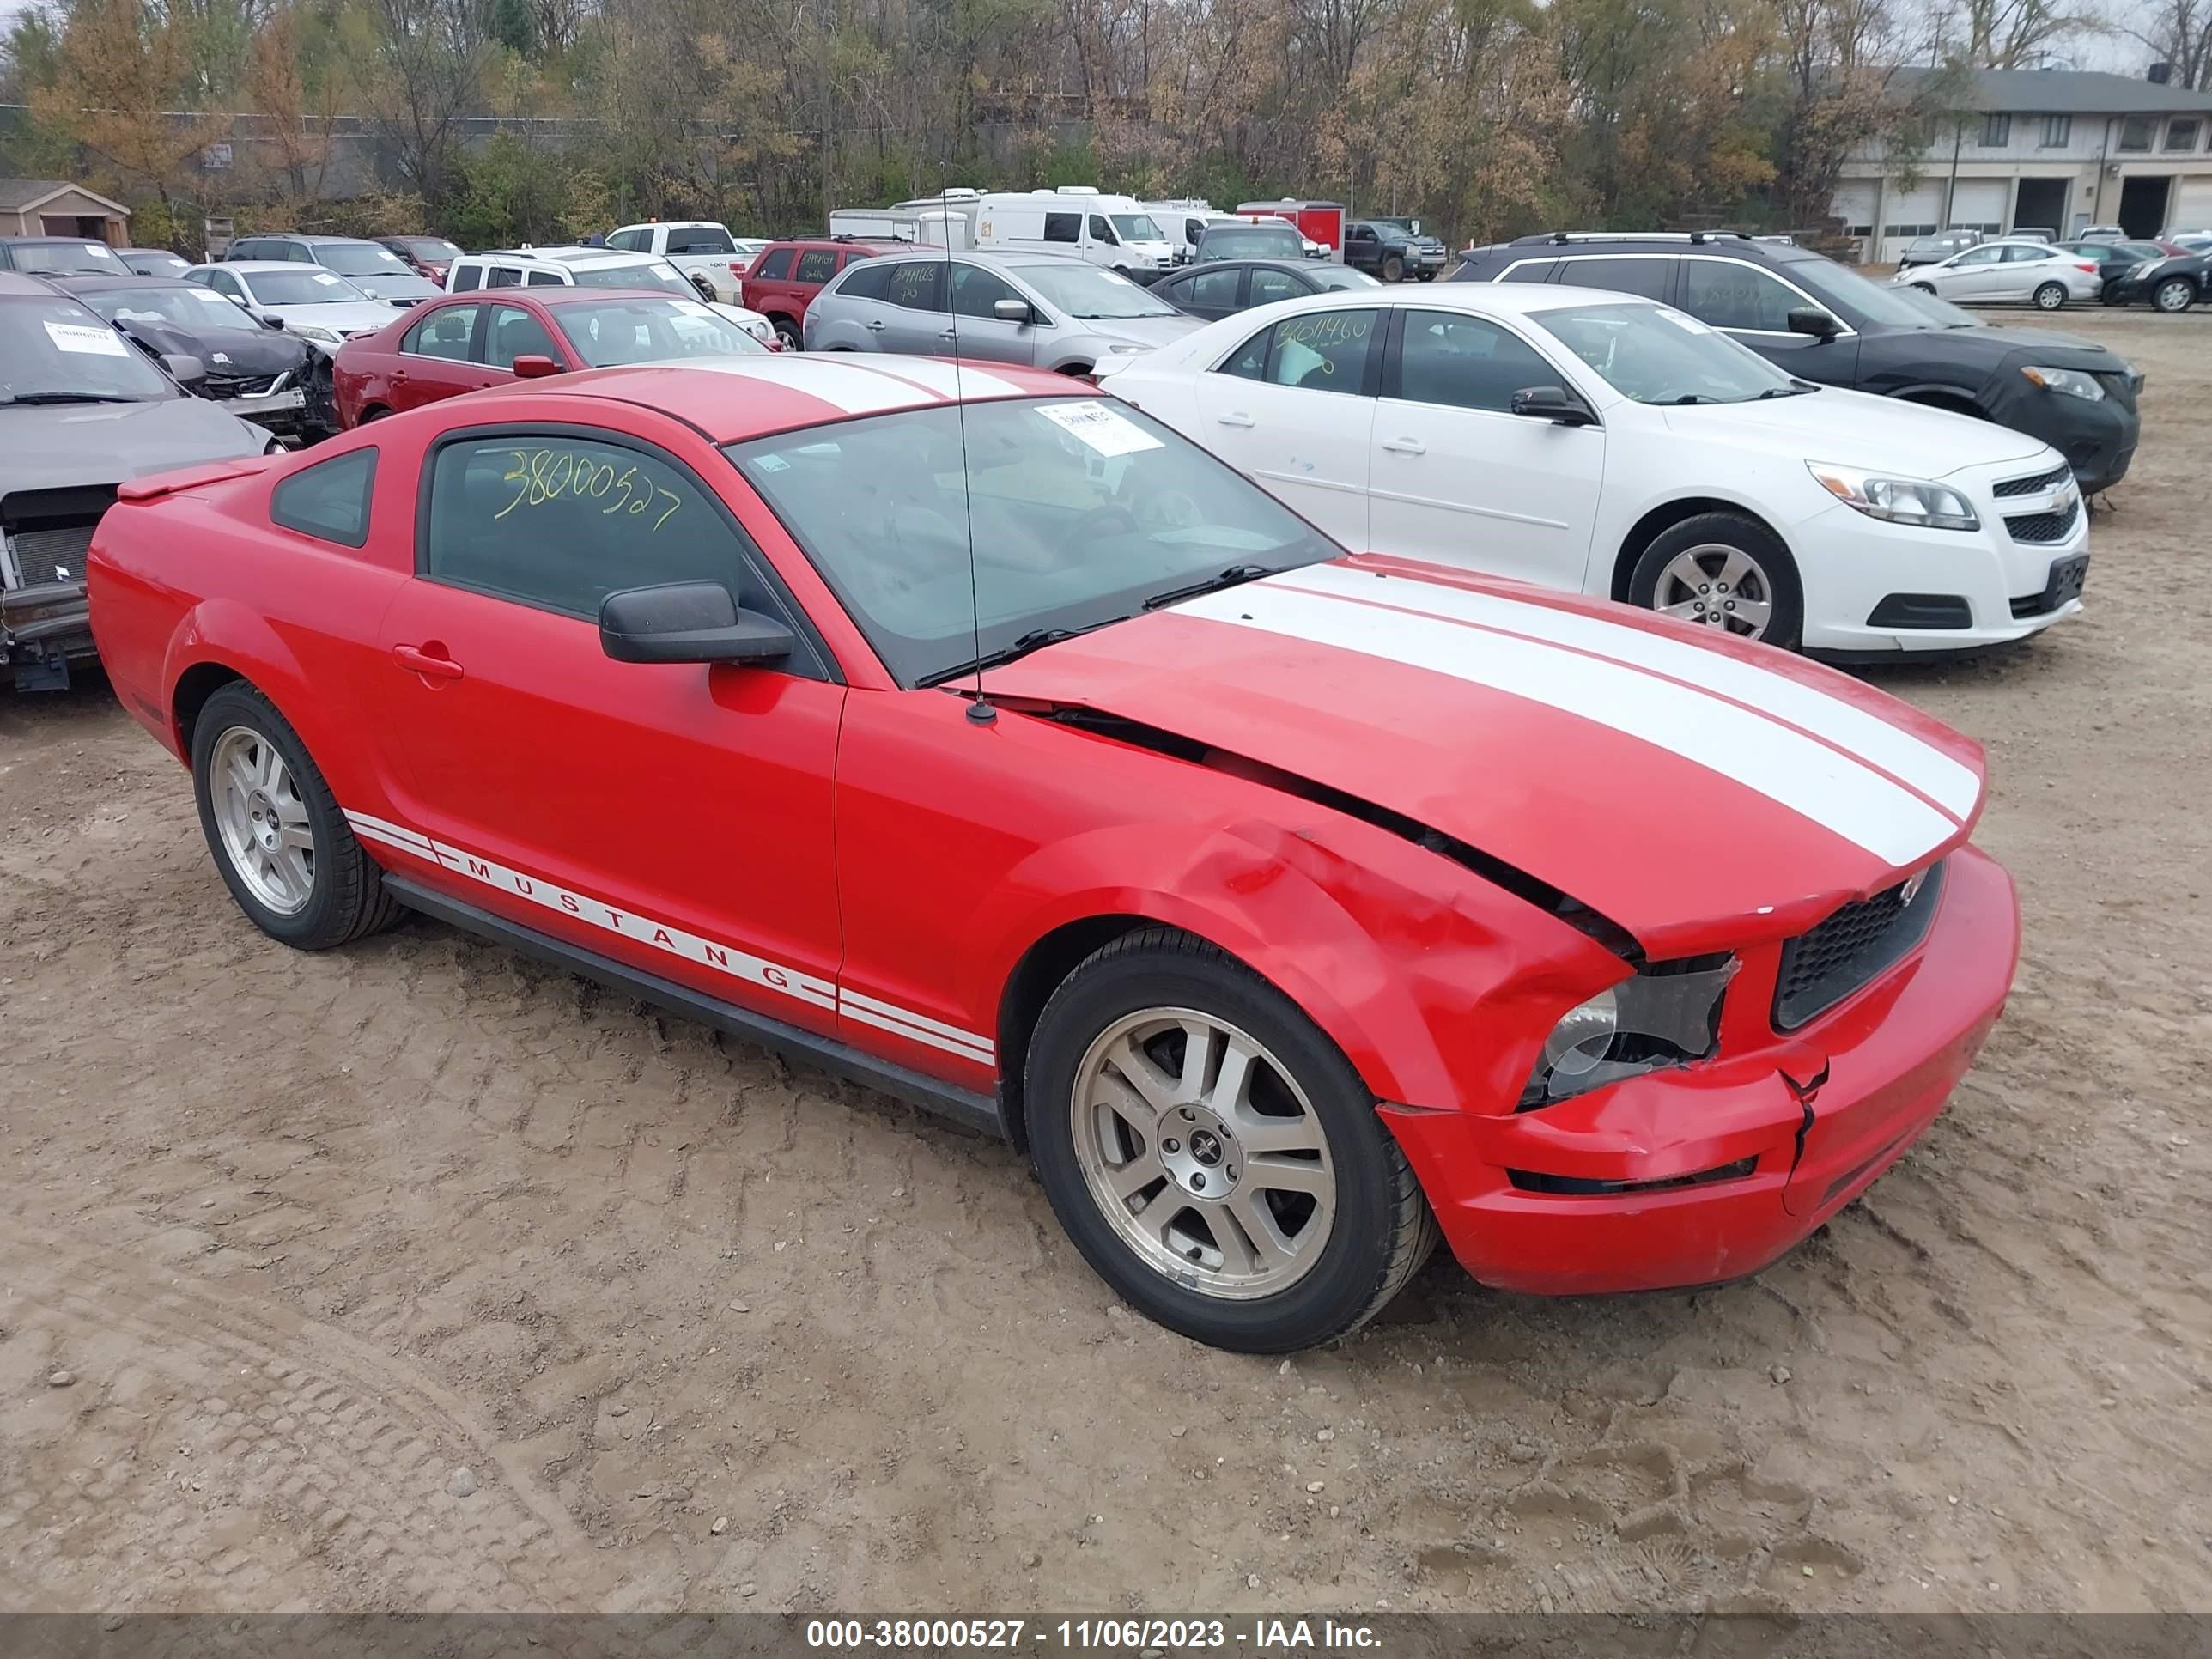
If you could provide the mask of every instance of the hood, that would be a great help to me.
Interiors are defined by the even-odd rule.
[[[1111,341],[1124,341],[1152,349],[1173,343],[1206,325],[1206,320],[1179,313],[1169,316],[1121,319],[1074,319],[1073,325],[1080,333]]]
[[[123,333],[160,355],[188,355],[200,359],[209,380],[252,380],[298,369],[309,357],[309,348],[296,337],[272,330],[189,330],[170,322],[127,319],[116,325]]]
[[[1668,409],[1664,416],[1669,429],[1688,435],[1719,438],[1802,459],[1886,471],[1908,477],[1938,477],[1963,467],[2005,464],[2037,458],[2048,447],[2041,438],[1975,417],[1834,387],[1820,392],[1759,402]]]
[[[1904,329],[1868,327],[1865,337],[1886,342],[1885,359],[1893,361],[1924,344],[1929,362],[1948,365],[1985,364],[1990,373],[2013,360],[2026,362],[2030,352],[2035,360],[2056,367],[2078,368],[2094,373],[2122,372],[2127,365],[2110,349],[2082,337],[2039,328],[1963,327]]]
[[[368,276],[349,278],[359,288],[372,297],[389,301],[415,301],[441,292],[439,286],[418,274],[410,271],[384,273]]]
[[[141,404],[0,407],[0,496],[18,489],[116,484],[130,478],[204,462],[260,455],[270,436],[204,398],[181,397]]]
[[[399,314],[392,306],[380,301],[280,306],[267,308],[283,319],[288,329],[317,326],[349,334],[374,331],[389,325]]]
[[[1618,607],[1401,561],[1367,556],[1296,570],[1143,616],[1031,653],[986,676],[993,696],[1088,708],[1166,732],[1346,794],[1455,839],[1611,918],[1661,960],[1800,933],[1840,902],[1878,891],[1966,838],[1984,797],[1980,749],[1906,705],[1818,665]]]

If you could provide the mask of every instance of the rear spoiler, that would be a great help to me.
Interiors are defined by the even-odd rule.
[[[272,457],[258,456],[210,462],[126,480],[117,488],[118,501],[131,502],[149,501],[208,485],[252,476],[264,469]]]

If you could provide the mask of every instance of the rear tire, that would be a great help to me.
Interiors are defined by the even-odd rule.
[[[1914,289],[1928,295],[1934,296],[1936,291],[1933,284],[1919,282],[1916,282],[1907,285]]]
[[[2195,303],[2197,294],[2195,284],[2186,278],[2173,278],[2160,283],[2152,295],[2153,304],[2158,311],[2169,314],[2178,314],[2186,312]]]
[[[1404,270],[1403,261],[1399,256],[1391,255],[1385,258],[1382,264],[1380,274],[1382,280],[1387,283],[1395,283],[1403,280]]]
[[[1273,1353],[1309,1347],[1343,1336],[1381,1311],[1429,1255],[1438,1233],[1420,1188],[1358,1071],[1291,1000],[1214,946],[1177,930],[1150,927],[1117,939],[1082,962],[1049,999],[1036,1026],[1024,1077],[1032,1156],[1049,1201],[1079,1251],[1112,1289],[1146,1316],[1198,1341],[1239,1352]],[[1194,1042],[1204,1043],[1199,1064],[1186,1070]]]
[[[2045,311],[2057,311],[2063,307],[2069,297],[2068,290],[2063,284],[2057,282],[2048,282],[2036,288],[2032,296],[2033,302],[2037,308]]]
[[[783,349],[787,351],[803,350],[803,337],[798,325],[789,319],[779,317],[773,320],[774,330],[783,342]]]
[[[1802,638],[1803,611],[1801,580],[1786,546],[1764,525],[1742,513],[1711,512],[1695,515],[1662,532],[1647,544],[1634,565],[1628,585],[1630,603],[1720,632],[1794,650]],[[1765,620],[1754,626],[1744,612],[1748,604],[1766,606]]]
[[[265,934],[295,949],[324,951],[390,926],[400,907],[383,890],[380,870],[363,852],[331,790],[296,733],[265,695],[238,680],[214,691],[199,711],[191,736],[192,769],[200,821],[217,869],[240,907]]]

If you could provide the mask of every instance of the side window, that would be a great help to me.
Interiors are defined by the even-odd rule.
[[[892,268],[887,286],[886,298],[890,303],[918,311],[938,312],[945,309],[943,280],[946,262],[942,259],[901,261]]]
[[[1088,216],[1088,232],[1090,239],[1095,244],[1117,246],[1119,240],[1107,218],[1102,215],[1093,214]]]
[[[1215,372],[1254,380],[1263,380],[1275,330],[1271,326],[1251,337],[1228,358],[1219,364]]]
[[[290,241],[283,244],[283,251],[280,257],[289,262],[313,264],[317,263],[313,250],[304,242]]]
[[[451,305],[434,311],[410,328],[403,337],[400,349],[404,353],[459,362],[468,360],[471,343],[480,307],[471,305]]]
[[[632,228],[617,231],[605,238],[606,246],[622,251],[639,252],[643,250],[648,233],[643,229]]]
[[[553,272],[544,270],[532,270],[527,275],[527,286],[562,286],[559,275]]]
[[[547,329],[532,313],[510,304],[492,307],[486,337],[485,362],[491,367],[511,371],[515,357],[526,355],[546,356],[561,363],[564,359]]]
[[[428,578],[593,621],[607,593],[635,586],[695,580],[721,582],[742,604],[763,602],[743,542],[696,477],[659,458],[590,434],[570,432],[470,438],[439,448],[432,470],[424,558]]]
[[[1711,325],[1720,328],[1782,333],[1788,332],[1788,312],[1806,303],[1792,290],[1762,270],[1732,260],[1691,259],[1684,261],[1680,307]]]
[[[863,258],[854,262],[860,269],[848,269],[836,291],[840,296],[879,301],[886,297],[888,282],[894,266],[887,260]]]
[[[243,289],[237,278],[230,273],[218,270],[210,273],[208,279],[210,286],[219,292],[234,300],[244,299]]]
[[[1081,240],[1082,215],[1069,213],[1048,213],[1044,216],[1043,240],[1047,241],[1075,244]]]
[[[494,265],[488,268],[488,274],[485,287],[496,288],[522,285],[522,274],[518,268],[501,265]]]
[[[951,310],[954,315],[994,320],[994,305],[1000,300],[1020,300],[1020,296],[1011,286],[993,273],[965,264],[954,264],[951,270]]]
[[[783,280],[788,277],[795,250],[787,247],[772,249],[765,254],[757,275],[763,279]]]
[[[1356,395],[1360,393],[1369,353],[1382,313],[1373,308],[1315,313],[1288,319],[1275,325],[1263,377],[1270,383]]]
[[[475,291],[483,284],[483,267],[471,263],[459,263],[453,268],[452,284],[453,290],[458,292]]]
[[[1198,272],[1188,280],[1187,297],[1193,304],[1233,309],[1239,304],[1238,293],[1241,273],[1234,269]]]
[[[1401,337],[1400,374],[1401,398],[1413,402],[1510,414],[1513,392],[1526,387],[1559,384],[1561,374],[1517,336],[1486,319],[1454,313],[1407,311]]]
[[[1544,283],[1549,282],[1560,262],[1554,259],[1538,259],[1518,262],[1497,279],[1501,282],[1520,283]]]
[[[308,467],[281,481],[272,493],[270,513],[273,523],[316,538],[353,548],[363,547],[368,538],[370,505],[378,451],[372,446]]]
[[[1649,258],[1587,258],[1565,260],[1559,280],[1565,283],[1624,293],[1663,301],[1674,259],[1669,257]]]
[[[1301,280],[1287,272],[1265,268],[1254,268],[1251,272],[1249,295],[1250,303],[1255,306],[1280,300],[1301,296],[1311,291]]]
[[[805,252],[799,259],[795,280],[800,283],[818,284],[828,282],[837,270],[837,255],[834,250],[815,249]]]
[[[2030,263],[2051,259],[2057,256],[2049,248],[2009,246],[2002,250],[2005,263]]]

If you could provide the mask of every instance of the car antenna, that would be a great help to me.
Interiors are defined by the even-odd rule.
[[[972,483],[965,421],[964,386],[958,331],[958,313],[951,290],[951,234],[948,216],[945,222],[944,273],[945,307],[949,316],[956,410],[960,435],[962,492],[970,581],[973,658],[975,663],[974,695],[966,709],[966,719],[973,724],[985,727],[994,724],[998,715],[984,689],[981,659],[979,583],[976,566],[972,501]]]

